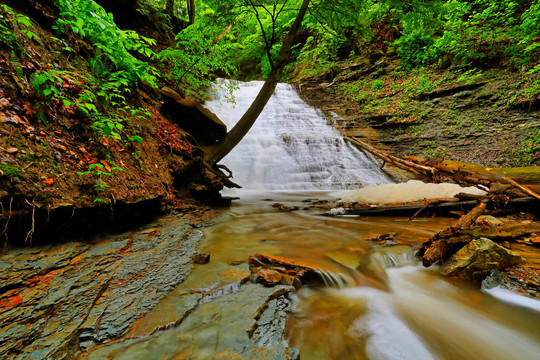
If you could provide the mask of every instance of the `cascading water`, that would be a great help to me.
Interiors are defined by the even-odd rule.
[[[305,103],[290,84],[278,84],[275,92],[252,128],[241,142],[222,162],[233,171],[234,181],[249,190],[339,190],[391,182],[388,176],[382,172],[370,158],[343,140],[338,131],[328,125],[324,114]],[[253,101],[263,84],[262,81],[238,82],[238,89],[234,91],[236,104],[219,102],[225,91],[218,85],[223,85],[229,80],[221,80],[213,89],[216,93],[216,99],[208,102],[204,105],[219,116],[230,130]]]
[[[540,352],[540,301],[498,289],[491,290],[502,302],[468,285],[444,279],[434,269],[423,269],[414,255],[416,247],[453,223],[456,219],[438,218],[411,223],[405,218],[382,217],[378,218],[320,217],[318,209],[305,208],[305,199],[329,195],[316,190],[340,189],[390,181],[365,155],[348,146],[334,130],[328,126],[322,114],[304,103],[289,85],[279,85],[275,94],[250,132],[223,162],[235,172],[235,180],[247,189],[258,190],[234,203],[227,213],[231,216],[206,231],[207,235],[200,247],[201,252],[212,254],[212,259],[206,266],[195,266],[189,278],[172,291],[136,325],[127,340],[107,345],[91,355],[90,359],[227,359],[231,358],[294,359],[294,352],[283,352],[286,342],[278,332],[286,328],[293,347],[299,349],[302,359],[355,360],[399,360],[406,359],[477,360],[537,359]],[[293,311],[274,297],[284,289],[266,287],[244,282],[249,272],[248,259],[256,253],[281,256],[311,267],[326,287],[306,286],[288,295],[295,305]],[[248,107],[261,86],[261,82],[239,83],[235,109],[229,103],[222,107],[215,101],[206,104],[231,127]],[[280,212],[270,205],[270,199],[302,209],[294,212]],[[376,245],[373,240],[391,232],[384,244]],[[268,195],[265,190],[294,190]],[[272,288],[271,298],[257,295]],[[290,322],[285,323],[286,311],[292,311]],[[150,334],[144,329],[158,329]]]

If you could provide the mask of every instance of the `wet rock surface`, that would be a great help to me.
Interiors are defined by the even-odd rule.
[[[197,300],[191,302],[191,307],[183,312],[171,327],[155,330],[149,337],[138,333],[138,337],[102,347],[91,353],[87,358],[92,360],[107,358],[136,360],[157,358],[162,359],[174,359],[178,358],[193,359],[298,359],[298,352],[290,347],[285,337],[286,314],[292,305],[285,295],[295,288],[280,285],[272,288],[267,288],[257,284],[248,283],[213,296],[197,294],[185,294],[189,297],[198,296]]]
[[[291,285],[298,289],[303,284],[322,285],[339,288],[344,286],[346,281],[342,274],[335,274],[330,271],[308,261],[264,254],[257,253],[249,257],[249,261],[250,279],[254,282],[260,283],[269,287],[275,286],[279,284],[286,285]]]
[[[168,218],[166,226],[153,228],[117,237],[110,236],[91,242],[71,242],[53,246],[13,249],[5,249],[0,256],[0,347],[0,359],[72,359],[79,350],[84,350],[93,345],[116,339],[126,334],[135,321],[151,309],[168,293],[187,277],[191,270],[197,245],[203,236],[202,230],[192,228],[190,220]]]
[[[517,266],[508,269],[502,272],[498,270],[492,270],[488,277],[485,278],[482,282],[482,289],[490,289],[499,286],[502,288],[510,290],[522,295],[529,296],[535,298],[540,298],[540,267],[529,267]]]
[[[517,254],[505,248],[486,238],[474,239],[453,255],[450,260],[443,264],[441,269],[444,276],[457,276],[466,280],[481,281],[494,269],[501,270],[506,268],[524,263],[525,259]]]

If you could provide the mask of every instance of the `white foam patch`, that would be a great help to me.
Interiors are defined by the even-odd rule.
[[[369,186],[353,191],[346,191],[339,194],[342,196],[342,201],[349,202],[356,202],[370,204],[408,203],[422,200],[453,199],[454,195],[460,193],[464,193],[476,195],[483,195],[487,193],[475,187],[462,187],[456,184],[446,183],[437,184],[427,183],[417,180],[409,180],[408,182],[396,184],[385,184],[374,186]]]
[[[496,298],[505,302],[523,307],[529,308],[540,312],[540,300],[535,299],[526,297],[515,293],[509,290],[501,288],[500,286],[487,290],[483,290],[487,293]]]

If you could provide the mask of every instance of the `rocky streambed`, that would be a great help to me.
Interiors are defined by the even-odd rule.
[[[93,240],[72,241],[54,245],[20,248],[4,248],[0,257],[0,357],[4,359],[72,359],[79,350],[83,351],[94,345],[116,339],[126,334],[137,319],[154,307],[161,299],[188,276],[193,266],[192,258],[203,235],[202,231],[194,227],[202,223],[189,218],[167,217],[138,231],[115,235],[103,236]]]
[[[294,287],[282,286],[270,288],[251,283],[239,285],[249,272],[231,268],[218,274],[213,271],[207,271],[198,250],[204,235],[202,229],[213,222],[213,213],[200,216],[175,214],[143,226],[135,231],[38,247],[4,248],[0,258],[0,359],[73,359],[79,357],[93,359],[111,358],[152,359],[154,346],[163,351],[199,358],[208,358],[209,348],[219,358],[228,359],[235,354],[250,359],[297,358],[297,352],[289,346],[284,334],[287,314],[291,309],[291,302],[285,296]],[[194,266],[201,268],[192,276]]]
[[[200,216],[175,214],[143,226],[136,231],[40,247],[4,249],[0,257],[1,296],[0,301],[0,357],[8,359],[140,359],[297,359],[301,357],[325,359],[395,358],[399,352],[416,359],[422,355],[456,359],[478,358],[507,359],[510,353],[526,359],[540,349],[538,312],[503,302],[464,283],[444,279],[433,269],[423,269],[413,255],[419,245],[455,220],[447,218],[418,219],[412,224],[405,218],[320,217],[322,210],[315,207],[328,201],[315,199],[325,194],[269,194],[248,195],[222,214],[216,224],[211,213]],[[247,260],[257,252],[268,254],[261,262],[285,259],[294,261],[292,270],[320,277],[325,286],[307,286],[297,289],[283,281],[265,286],[255,282],[253,264]],[[272,272],[291,274],[283,261],[270,265]],[[390,232],[392,241],[377,241],[379,235]],[[296,211],[286,211],[272,205],[277,201]],[[458,338],[458,344],[447,340]]]

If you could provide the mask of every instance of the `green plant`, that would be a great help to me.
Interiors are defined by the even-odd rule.
[[[434,62],[438,54],[437,48],[434,45],[435,41],[429,34],[422,30],[417,30],[404,34],[402,37],[395,41],[396,48],[402,62],[402,66],[407,69],[410,69],[428,65]]]
[[[20,169],[17,167],[13,165],[9,164],[1,164],[0,167],[0,176],[4,176],[8,177],[13,181],[19,181]]]
[[[156,54],[148,47],[156,45],[155,40],[139,35],[135,31],[119,29],[113,19],[112,15],[106,12],[102,7],[92,0],[55,0],[61,11],[61,17],[57,21],[56,29],[61,32],[71,31],[83,37],[88,37],[102,54],[115,66],[116,70],[125,71],[131,85],[136,84],[137,80],[141,79],[155,86],[155,79],[156,69],[145,62],[134,57],[130,52],[135,52],[146,58],[151,58]]]
[[[384,88],[384,84],[382,80],[381,79],[377,79],[373,81],[371,88],[373,91],[382,90]]]
[[[421,137],[423,134],[424,136],[425,131],[423,127],[423,125],[413,125],[410,127],[411,137],[415,139]]]
[[[459,82],[463,82],[467,84],[472,84],[479,81],[480,80],[484,77],[484,74],[476,69],[477,68],[474,68],[466,71],[458,77],[457,81]]]
[[[98,163],[94,163],[89,165],[88,170],[83,172],[79,172],[78,175],[82,177],[88,177],[94,180],[93,187],[96,192],[99,193],[103,191],[110,186],[103,181],[104,177],[109,177],[113,176],[113,171],[125,171],[120,167],[116,167],[114,166],[110,168],[110,172],[106,170],[104,165]],[[99,202],[103,200],[99,198],[97,198],[93,201]]]
[[[32,25],[31,20],[27,16],[20,14],[15,14],[12,8],[4,4],[0,4],[0,43],[5,45],[12,49],[16,43],[20,48],[20,44],[17,44],[17,39],[14,29],[12,25],[14,23],[22,26],[21,32],[26,35],[30,39],[40,39],[37,35],[29,29]]]
[[[38,95],[42,97],[48,104],[55,98],[63,98],[64,96],[59,88],[63,81],[60,75],[65,75],[66,72],[54,70],[50,69],[50,65],[46,67],[47,69],[40,72],[36,72],[30,79],[30,83]]]
[[[226,75],[230,75],[234,69],[232,54],[238,49],[238,44],[233,41],[228,31],[210,25],[205,22],[197,22],[177,34],[176,38],[177,44],[173,47],[167,48],[159,53],[158,57],[163,64],[167,69],[165,75],[167,80],[174,83],[178,86],[181,83],[187,85],[188,89],[199,89],[202,95],[212,83],[211,74],[216,72]],[[210,12],[207,16],[211,17]]]
[[[416,90],[417,93],[424,93],[431,92],[434,88],[433,81],[427,76],[423,74],[418,78],[418,84]]]

